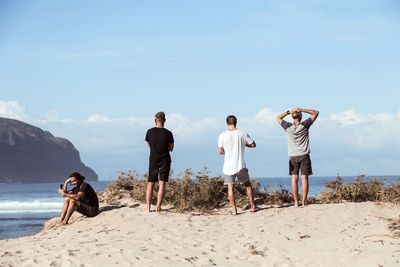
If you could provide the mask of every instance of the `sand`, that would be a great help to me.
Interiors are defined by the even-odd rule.
[[[134,203],[126,207],[108,206],[96,218],[87,218],[75,213],[70,225],[54,229],[55,218],[48,222],[44,230],[36,235],[0,241],[0,266],[194,266],[400,266],[400,240],[388,229],[389,219],[398,219],[400,214],[400,206],[389,204],[365,203],[317,204],[301,208],[295,208],[291,206],[266,206],[260,211],[256,213],[240,210],[238,216],[231,216],[229,209],[220,210],[216,215],[180,214],[169,211],[146,213],[144,204]]]

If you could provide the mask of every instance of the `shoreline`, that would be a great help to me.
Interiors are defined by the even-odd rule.
[[[295,208],[291,206],[267,205],[261,206],[262,210],[256,213],[239,209],[239,216],[231,216],[229,208],[218,210],[214,215],[195,213],[175,213],[168,210],[158,213],[152,212],[146,213],[144,204],[128,202],[129,206],[118,206],[102,205],[100,214],[93,218],[86,218],[77,213],[73,214],[70,225],[55,229],[50,226],[58,219],[54,218],[45,224],[45,229],[34,235],[11,239],[0,240],[0,265],[22,266],[27,265],[80,266],[112,265],[129,266],[163,266],[167,265],[192,266],[237,266],[241,265],[252,266],[290,265],[301,266],[319,265],[330,266],[354,265],[359,266],[394,266],[400,264],[400,240],[388,229],[389,219],[397,220],[400,213],[400,206],[395,204],[366,202],[358,203],[351,202],[335,204],[312,204],[303,208]]]

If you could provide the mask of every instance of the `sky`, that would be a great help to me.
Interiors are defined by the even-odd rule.
[[[164,111],[167,117],[165,127],[174,133],[175,148],[172,154],[172,169],[176,174],[190,167],[197,172],[206,165],[214,176],[222,173],[223,157],[217,153],[217,135],[226,130],[225,117],[233,113],[238,119],[238,128],[248,133],[257,142],[257,147],[246,151],[246,162],[251,177],[288,177],[287,143],[285,133],[276,121],[275,116],[293,107],[320,110],[319,118],[310,129],[311,157],[315,176],[358,175],[400,175],[400,105],[400,3],[395,0],[337,0],[191,1],[16,1],[0,0],[0,116],[20,120],[49,131],[56,136],[69,139],[79,151],[83,162],[96,171],[102,180],[115,178],[120,171],[135,170],[143,175],[148,169],[149,150],[144,140],[147,129],[154,127],[154,113]]]

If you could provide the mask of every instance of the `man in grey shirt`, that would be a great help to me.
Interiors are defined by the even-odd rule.
[[[312,173],[311,161],[309,155],[310,151],[309,138],[309,128],[317,118],[320,112],[316,110],[294,108],[277,116],[277,121],[287,133],[288,145],[288,154],[290,158],[289,163],[289,175],[291,175],[292,180],[291,184],[295,202],[294,206],[298,208],[298,189],[299,171],[301,171],[302,189],[302,205],[305,206],[309,187],[308,182],[308,176],[313,174]],[[309,113],[311,117],[302,122],[302,112]],[[282,119],[285,117],[290,114],[293,119],[293,123],[290,123]]]

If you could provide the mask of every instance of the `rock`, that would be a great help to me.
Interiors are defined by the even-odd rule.
[[[0,118],[0,183],[27,183],[50,182],[63,182],[71,172],[77,171],[86,177],[86,181],[98,181],[98,176],[94,171],[81,162],[79,153],[75,148],[71,142],[64,138],[55,137],[49,132],[23,122],[17,120],[4,118]]]

